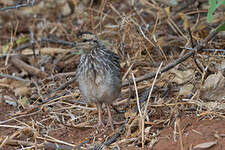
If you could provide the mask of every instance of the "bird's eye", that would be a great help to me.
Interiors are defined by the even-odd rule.
[[[98,41],[97,40],[93,40],[93,42],[98,43]]]
[[[85,39],[81,42],[89,42],[87,41],[89,40]]]

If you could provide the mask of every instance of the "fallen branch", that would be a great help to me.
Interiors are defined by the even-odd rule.
[[[48,74],[42,71],[41,70],[34,67],[30,65],[29,65],[21,60],[17,57],[12,57],[11,60],[14,65],[18,68],[22,70],[24,70],[28,72],[30,74],[37,76],[41,78],[44,78],[48,76]]]

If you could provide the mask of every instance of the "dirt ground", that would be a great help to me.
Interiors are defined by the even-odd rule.
[[[225,122],[224,120],[216,119],[210,120],[212,119],[201,119],[193,115],[188,116],[181,117],[182,142],[183,140],[184,149],[187,150],[191,149],[198,144],[212,142],[217,141],[214,145],[209,148],[202,148],[209,150],[223,150],[225,146],[225,127],[224,129]],[[104,137],[111,135],[112,131],[108,131],[102,135],[96,132],[96,129],[90,128],[81,128],[67,127],[63,126],[60,128],[52,131],[48,134],[56,139],[60,140],[77,145],[87,140],[92,136],[96,136],[96,141],[104,141]],[[157,150],[180,150],[179,135],[174,136],[174,127],[170,125],[170,127],[159,129],[159,133],[158,140],[151,149]],[[10,113],[17,111],[16,108],[3,103],[1,103],[0,108],[1,111],[0,116],[0,121],[7,120]],[[12,135],[16,130],[11,128],[0,127],[1,138]],[[32,120],[42,120],[45,114],[38,114],[33,116],[17,119],[19,120],[28,122]],[[130,144],[132,146],[123,146],[119,148],[126,150],[142,150],[143,148],[137,146],[133,146]],[[15,150],[18,149],[14,146],[7,145],[2,148],[4,150]],[[21,135],[17,140],[23,140],[30,136],[29,134],[27,135]],[[18,124],[14,121],[10,121],[7,125],[15,125]],[[126,137],[120,136],[121,139]],[[119,125],[115,126],[119,128]],[[156,129],[158,127],[153,127]],[[146,147],[145,149],[150,149]],[[86,142],[90,144],[90,142]]]

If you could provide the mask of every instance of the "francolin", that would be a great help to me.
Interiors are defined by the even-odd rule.
[[[100,40],[98,40],[97,36],[89,32],[82,32],[78,34],[78,43],[76,44],[76,48],[83,51],[80,58],[80,62],[78,66],[76,75],[76,79],[78,83],[81,94],[85,100],[89,103],[95,103],[98,110],[98,122],[97,127],[104,126],[102,118],[102,104],[106,105],[108,113],[108,123],[113,130],[113,123],[112,116],[110,110],[110,106],[113,102],[115,100],[120,96],[122,83],[121,76],[119,58],[117,54],[111,51],[107,48],[104,45]]]

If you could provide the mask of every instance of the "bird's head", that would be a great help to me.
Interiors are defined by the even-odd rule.
[[[98,46],[99,42],[97,38],[97,36],[90,32],[79,32],[77,35],[77,39],[76,48],[80,50],[82,50],[86,53],[90,52],[92,49]]]

